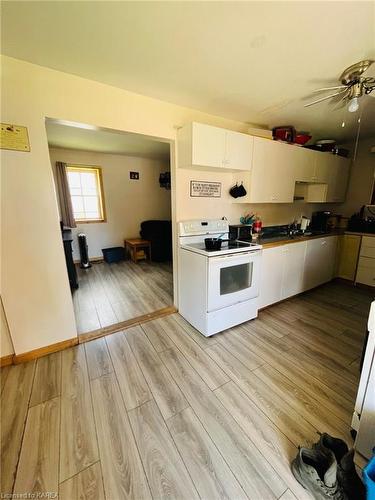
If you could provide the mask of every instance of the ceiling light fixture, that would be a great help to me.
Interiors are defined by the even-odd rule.
[[[375,61],[375,60],[363,60],[347,68],[342,74],[339,79],[340,84],[332,87],[326,87],[313,91],[316,92],[334,92],[329,95],[326,95],[304,105],[306,107],[326,101],[334,98],[333,102],[338,103],[335,105],[344,105],[349,104],[348,110],[351,112],[356,112],[359,108],[359,99],[364,95],[368,95],[375,91],[375,77],[370,76],[368,77],[362,76]]]
[[[354,112],[358,111],[359,107],[359,102],[357,97],[355,97],[351,99],[348,107],[348,111],[353,113]]]

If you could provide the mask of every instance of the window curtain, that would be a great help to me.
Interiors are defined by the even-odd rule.
[[[66,167],[67,167],[66,163],[60,162],[56,162],[56,176],[58,196],[59,201],[60,213],[60,217],[64,226],[72,228],[76,227],[76,223],[74,218],[72,204],[68,182]]]

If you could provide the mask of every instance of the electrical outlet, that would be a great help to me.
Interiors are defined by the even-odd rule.
[[[134,172],[130,171],[130,179],[135,180],[139,180],[139,172]]]

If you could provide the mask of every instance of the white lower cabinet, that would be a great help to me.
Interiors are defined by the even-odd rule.
[[[260,295],[260,300],[259,307],[264,307],[297,294],[314,287],[329,281],[334,277],[334,272],[338,239],[335,235],[329,237],[316,239],[297,243],[293,243],[267,249],[263,249]]]
[[[304,272],[305,258],[307,242],[302,242],[298,243],[295,243],[281,247],[284,255],[283,277],[282,288],[282,299],[295,295],[304,291]]]
[[[283,248],[279,246],[274,248],[264,249],[262,253],[261,279],[260,294],[260,302],[259,307],[265,307],[281,300],[283,273],[283,264],[284,256],[281,250]]]
[[[307,242],[304,272],[304,291],[329,281],[333,278],[336,257],[337,243],[338,239],[337,236],[330,236],[330,237],[315,239]]]
[[[300,242],[263,250],[260,296],[260,307],[266,307],[266,306],[279,301],[303,291],[303,285],[304,263],[306,246],[306,242]]]

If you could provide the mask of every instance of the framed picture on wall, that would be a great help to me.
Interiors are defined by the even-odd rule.
[[[221,186],[222,186],[221,182],[201,181],[190,180],[190,197],[202,197],[221,198]]]

